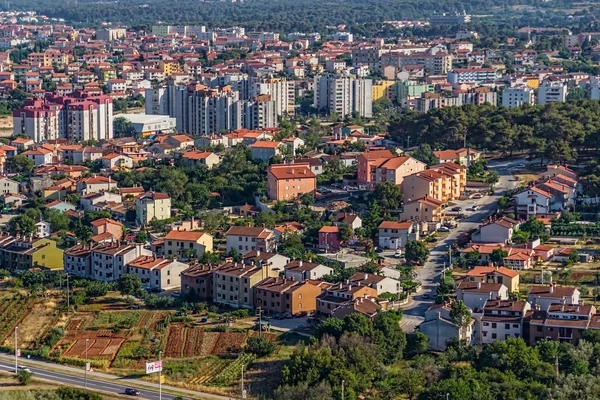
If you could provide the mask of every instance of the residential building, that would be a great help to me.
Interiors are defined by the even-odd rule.
[[[187,295],[200,301],[213,301],[214,275],[214,271],[220,267],[217,266],[196,264],[188,267],[188,268],[181,272],[181,290],[182,294]]]
[[[164,237],[165,249],[165,255],[169,257],[175,256],[179,258],[195,259],[201,257],[206,252],[213,252],[213,240],[212,236],[204,232],[192,231],[182,231],[172,230]]]
[[[450,340],[458,340],[469,344],[473,343],[474,335],[475,319],[471,319],[465,327],[460,327],[452,320],[451,313],[451,304],[445,303],[431,306],[425,313],[425,320],[419,326],[419,331],[427,335],[429,343],[429,349],[433,351],[445,351]]]
[[[334,272],[333,268],[321,264],[303,261],[304,260],[292,260],[287,263],[284,268],[284,271],[286,279],[302,282],[309,280],[318,280],[323,278],[323,276],[332,274]]]
[[[72,276],[82,278],[90,278],[93,276],[92,271],[92,251],[98,244],[94,243],[89,245],[82,244],[78,244],[64,251],[63,263],[64,267],[64,272]]]
[[[357,180],[359,185],[370,187],[376,184],[376,173],[373,172],[380,165],[392,158],[394,158],[394,154],[388,150],[379,150],[375,151],[370,151],[362,153],[357,160]]]
[[[31,236],[19,239],[9,235],[0,235],[0,267],[9,270],[28,270],[32,268],[39,268],[45,270],[63,269],[63,250],[56,247],[56,242],[47,238],[35,238]]]
[[[480,344],[487,344],[495,342],[497,340],[505,340],[511,338],[523,338],[524,319],[531,306],[527,301],[505,300],[489,300],[484,304],[483,315],[480,320],[480,335],[478,339]]]
[[[248,264],[263,265],[268,265],[272,270],[277,271],[280,275],[284,270],[286,265],[290,262],[289,258],[283,255],[275,253],[271,253],[258,250],[251,250],[243,255],[244,259],[244,263]]]
[[[34,162],[35,167],[52,164],[54,157],[52,152],[42,147],[34,148],[21,153],[21,155],[25,156]]]
[[[357,299],[366,297],[375,298],[377,295],[377,291],[369,286],[360,286],[356,284],[339,282],[340,283],[329,286],[321,295],[317,297],[317,312],[330,317],[330,314],[340,306],[350,303]]]
[[[403,291],[401,282],[400,281],[384,275],[372,274],[361,272],[357,272],[349,278],[349,281],[360,286],[368,286],[376,290],[378,296],[386,293],[395,294],[399,294]]]
[[[274,235],[272,230],[260,227],[240,226],[231,226],[226,233],[226,250],[229,254],[233,249],[239,253],[244,254],[249,251],[272,252],[275,248],[275,242]]]
[[[545,214],[550,213],[553,201],[553,197],[550,193],[535,187],[530,187],[512,196],[513,197],[515,206],[515,214],[519,217],[529,219],[539,214]]]
[[[598,314],[596,314],[596,307],[592,305],[574,304],[551,304],[547,310],[535,309],[531,315],[525,320],[524,339],[533,347],[538,341],[547,339],[559,342],[567,342],[576,345],[582,337],[582,334],[588,329],[597,329]]]
[[[443,13],[439,14],[434,12],[429,18],[430,23],[433,25],[459,25],[468,24],[471,20],[471,16],[467,14],[463,11],[462,13],[457,12],[451,13]]]
[[[554,102],[565,102],[566,100],[568,90],[566,84],[562,82],[550,82],[546,81],[541,84],[538,89],[538,104],[543,105]]]
[[[519,287],[520,281],[518,272],[505,267],[491,266],[477,266],[468,271],[466,276],[468,281],[471,282],[494,283],[501,284],[507,287],[508,291],[515,293],[519,292]]]
[[[341,246],[342,242],[340,236],[340,231],[337,225],[331,226],[322,226],[318,232],[319,248],[328,252],[337,251]]]
[[[295,315],[300,313],[311,314],[316,311],[316,299],[329,284],[319,281],[298,281],[275,277],[269,277],[254,287],[254,291],[255,307],[268,314],[279,314],[288,313]]]
[[[100,29],[96,30],[96,39],[100,41],[109,42],[120,39],[125,38],[126,34],[126,29],[120,28],[107,28],[105,29]]]
[[[528,301],[533,306],[539,306],[539,309],[546,312],[552,304],[580,304],[580,292],[577,288],[557,286],[555,282],[545,286],[532,286],[529,291],[528,296]]]
[[[212,152],[208,151],[201,151],[194,150],[186,152],[182,155],[182,159],[185,165],[189,167],[203,165],[210,169],[216,166],[220,163],[220,157],[216,154]]]
[[[405,220],[425,222],[440,222],[442,215],[442,208],[443,202],[432,198],[427,195],[424,197],[404,202],[403,206],[403,210],[400,216],[400,220]]]
[[[143,287],[150,290],[157,290],[161,291],[179,288],[181,284],[181,273],[188,268],[188,265],[175,260],[164,258],[158,258],[154,255],[150,256],[143,255],[134,259],[128,263],[128,273],[136,276],[140,278]]]
[[[123,244],[116,242],[105,242],[100,244],[92,249],[90,278],[107,282],[112,282],[118,280],[123,275],[129,273],[127,265],[135,259],[141,256],[152,256],[152,252],[144,248],[142,244]]]
[[[535,105],[535,93],[534,89],[528,86],[521,86],[519,87],[505,88],[502,92],[502,106],[508,108],[512,108],[520,106],[524,104]]]
[[[140,225],[148,225],[153,220],[163,220],[171,217],[171,199],[169,195],[165,193],[148,192],[136,198],[136,222]]]
[[[486,243],[495,243],[508,244],[511,239],[514,232],[518,230],[520,224],[519,221],[506,217],[502,217],[498,219],[491,219],[479,228],[479,234],[474,237],[472,241]]]
[[[390,221],[383,221],[378,227],[378,247],[381,249],[399,249],[405,247],[409,240],[419,240],[419,225],[413,221],[402,222]]]
[[[433,153],[439,164],[448,163],[457,163],[463,166],[468,166],[471,162],[476,161],[480,158],[481,153],[473,149],[467,148],[461,148],[457,150],[450,150],[434,151]]]
[[[0,177],[0,193],[3,194],[16,194],[20,193],[20,186],[19,182],[13,180],[7,177]]]
[[[492,82],[496,80],[498,76],[496,72],[493,68],[462,68],[460,69],[454,69],[448,72],[448,82],[455,86],[462,84],[479,84],[490,81]]]
[[[411,66],[421,66],[424,68],[424,72],[434,75],[446,75],[452,69],[453,63],[453,56],[446,52],[429,52],[419,51],[421,52],[402,53],[394,52],[386,53],[381,56],[381,65],[392,65],[399,68]]]
[[[354,230],[362,227],[362,219],[358,215],[351,213],[344,212],[340,212],[335,215],[333,220],[333,224],[339,227],[346,224],[350,226]]]
[[[391,182],[397,185],[401,185],[406,176],[419,172],[425,171],[427,167],[426,164],[411,157],[403,156],[393,157],[378,165],[372,165],[370,173],[372,177],[375,173],[375,179],[374,184],[379,184],[385,182]]]
[[[278,200],[289,201],[300,197],[306,193],[314,194],[316,187],[316,176],[307,165],[283,164],[273,164],[268,167],[267,172],[267,177],[268,197],[273,200]]]
[[[252,160],[257,160],[267,162],[277,155],[281,155],[282,151],[286,146],[281,142],[275,141],[266,141],[258,140],[249,147],[251,148]]]
[[[508,289],[505,285],[497,283],[484,283],[480,281],[475,282],[467,281],[461,281],[457,287],[457,300],[463,301],[468,308],[476,312],[480,312],[488,300],[504,300],[508,299]]]
[[[213,300],[214,302],[236,308],[246,308],[250,309],[254,308],[255,303],[254,298],[254,287],[262,281],[270,277],[277,277],[277,272],[270,269],[268,265],[257,266],[237,263],[227,263],[221,267],[214,271],[213,284]]]
[[[331,75],[317,75],[314,79],[314,107],[318,110],[323,110],[329,113],[335,113],[342,118],[355,112],[360,116],[368,118],[372,117],[372,79],[367,79],[357,78],[353,76],[344,76],[329,74]]]
[[[91,241],[99,243],[106,241],[111,241],[118,242],[123,236],[124,226],[119,222],[113,220],[109,218],[101,218],[91,222],[91,228],[93,236]]]

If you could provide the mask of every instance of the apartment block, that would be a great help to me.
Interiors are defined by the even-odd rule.
[[[262,281],[270,277],[276,278],[278,271],[273,271],[267,265],[259,266],[237,263],[228,263],[214,271],[213,284],[213,301],[217,303],[227,305],[236,308],[246,308],[250,309],[254,308],[255,303],[254,298],[254,287]]]
[[[140,225],[148,225],[153,220],[163,220],[171,217],[171,200],[169,195],[165,193],[148,192],[136,198],[136,222]]]
[[[314,99],[313,104],[316,109],[330,113],[335,113],[342,118],[355,112],[360,116],[369,118],[372,117],[372,81],[368,79],[357,78],[353,76],[345,76],[330,74],[328,75],[319,75],[314,77]]]
[[[502,106],[508,108],[517,107],[524,104],[535,105],[535,93],[532,87],[526,86],[522,86],[520,87],[507,88],[502,91]]]
[[[306,193],[314,194],[317,181],[316,176],[307,165],[281,164],[273,164],[268,167],[267,172],[267,179],[268,197],[273,200],[278,200],[289,201],[300,197]]]
[[[213,252],[213,237],[209,234],[204,232],[171,230],[164,238],[165,255],[169,257],[188,258],[199,258],[206,252]]]
[[[255,307],[260,309],[267,314],[276,314],[289,313],[293,315],[300,313],[305,313],[310,314],[316,311],[316,299],[322,292],[324,287],[330,286],[322,281],[297,281],[284,278],[270,277],[260,283],[254,287],[254,291]]]
[[[539,86],[538,91],[538,104],[543,105],[554,102],[565,102],[566,100],[568,90],[566,84],[562,82],[550,82],[546,81]]]

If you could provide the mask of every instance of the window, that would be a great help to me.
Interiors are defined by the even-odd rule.
[[[519,324],[513,324],[513,328],[519,328]]]
[[[537,332],[542,332],[543,328],[542,326],[537,326]]]
[[[497,328],[497,324],[496,323],[492,323],[492,327],[493,329]]]
[[[492,333],[492,339],[497,339],[497,334],[496,333]]]
[[[510,324],[505,324],[505,329],[510,329]]]

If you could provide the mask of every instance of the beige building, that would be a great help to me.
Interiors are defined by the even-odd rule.
[[[180,287],[181,283],[181,273],[189,267],[187,264],[173,260],[162,258],[158,258],[154,255],[150,256],[140,256],[131,261],[128,265],[128,272],[139,277],[141,279],[143,287],[149,289],[168,290]]]
[[[136,220],[139,225],[147,225],[153,220],[163,220],[171,217],[171,200],[169,195],[165,193],[148,192],[136,198]]]
[[[216,154],[209,151],[203,151],[194,150],[184,153],[182,156],[183,163],[188,167],[205,165],[209,169],[211,169],[219,164],[221,158]]]
[[[207,233],[194,231],[183,231],[171,230],[164,238],[166,256],[174,256],[188,258],[194,258],[201,257],[206,251],[213,252],[213,237]],[[195,255],[191,253],[195,251]]]
[[[423,222],[437,222],[441,221],[442,215],[442,206],[443,202],[432,198],[427,195],[424,197],[413,200],[404,202],[403,212],[401,213],[400,220],[411,220]]]
[[[444,203],[450,200],[457,200],[466,188],[466,168],[454,163],[444,163],[431,167],[430,169],[407,176],[404,180],[402,186],[402,192],[406,201],[428,197]]]
[[[398,157],[394,157],[375,167],[375,183],[377,184],[385,182],[392,182],[400,186],[405,177],[412,174],[426,170],[427,166],[426,164],[411,157],[403,156]]]
[[[266,264],[259,266],[245,264],[244,263],[228,263],[214,272],[213,285],[213,301],[217,303],[224,304],[236,308],[247,308],[252,309],[254,306],[254,299],[253,288],[259,283],[265,279],[271,277],[277,277],[278,272],[272,269]]]

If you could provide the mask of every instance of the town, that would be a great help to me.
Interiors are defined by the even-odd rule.
[[[385,20],[380,32],[436,29],[432,35],[359,35],[341,23],[324,32],[255,31],[243,27],[160,23],[145,27],[109,23],[81,25],[29,11],[0,11],[0,107],[0,371],[15,373],[23,385],[46,375],[55,383],[112,394],[140,395],[144,398],[185,398],[362,399],[599,398],[600,270],[600,170],[598,163],[600,136],[600,30],[526,26],[492,36],[469,27],[473,17],[466,12],[434,13],[426,20]],[[593,393],[571,388],[593,386]]]

